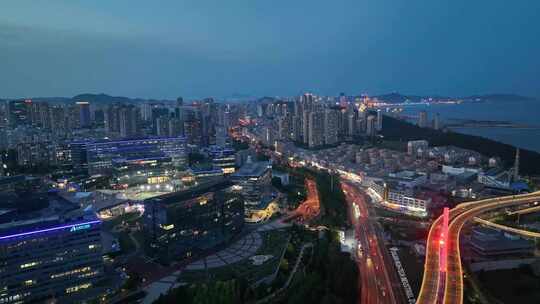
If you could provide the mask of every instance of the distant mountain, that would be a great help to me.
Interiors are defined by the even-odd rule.
[[[92,104],[99,104],[122,103],[130,103],[151,102],[171,102],[168,100],[142,99],[143,98],[131,98],[120,96],[111,96],[103,93],[99,94],[94,94],[86,93],[84,94],[80,94],[73,97],[72,96],[72,100],[76,102],[79,101],[86,101]]]

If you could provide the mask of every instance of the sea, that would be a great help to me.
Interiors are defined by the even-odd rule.
[[[457,132],[480,136],[516,146],[522,148],[540,152],[540,100],[499,100],[495,101],[465,102],[457,104],[424,104],[404,106],[402,114],[413,117],[418,115],[420,111],[425,110],[428,114],[428,120],[430,123],[438,112],[440,116],[441,125],[448,123],[455,123],[455,120],[498,121],[510,122],[522,126],[528,126],[523,128],[501,127],[456,127],[451,129]]]

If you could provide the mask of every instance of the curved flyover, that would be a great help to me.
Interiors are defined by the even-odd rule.
[[[426,256],[423,281],[418,298],[417,304],[431,304],[444,303],[446,304],[463,303],[463,277],[459,247],[459,237],[462,227],[469,221],[482,214],[491,210],[527,203],[540,199],[540,191],[535,193],[520,195],[495,198],[465,203],[459,205],[449,211],[449,217],[448,236],[445,243],[440,237],[442,217],[439,217],[432,225],[429,232],[426,247]],[[440,266],[441,258],[441,250],[446,250],[447,256],[446,269],[442,270]]]

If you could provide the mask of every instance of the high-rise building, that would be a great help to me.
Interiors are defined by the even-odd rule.
[[[41,127],[47,130],[50,130],[52,126],[52,123],[50,109],[49,104],[45,102],[40,102],[38,108],[39,106],[38,112],[39,110],[39,117],[40,127]]]
[[[152,104],[148,103],[145,103],[141,105],[141,116],[142,120],[147,121],[151,121],[152,119]]]
[[[297,142],[302,142],[302,136],[303,132],[302,123],[302,116],[296,115],[295,114],[292,118],[292,139]]]
[[[216,126],[216,145],[220,146],[224,146],[227,144],[228,140],[228,134],[227,129],[223,126]]]
[[[309,119],[309,134],[308,143],[309,147],[318,147],[324,145],[325,140],[324,137],[324,126],[325,116],[324,112],[320,111],[310,112]]]
[[[383,127],[383,115],[381,109],[377,110],[377,122],[376,129],[377,131],[381,131]]]
[[[84,101],[75,102],[79,109],[79,124],[80,128],[86,128],[90,126],[91,125],[91,121],[90,104]]]
[[[201,120],[201,114],[199,109],[191,107],[192,108],[186,108],[184,112],[184,134],[188,143],[191,144],[200,144],[201,142],[202,131]]]
[[[376,116],[372,115],[370,115],[367,117],[366,130],[366,135],[370,136],[374,136],[376,133]]]
[[[348,114],[347,115],[347,135],[350,137],[357,135],[356,128],[355,119],[355,115],[352,113]]]
[[[56,105],[49,108],[49,113],[51,129],[54,131],[52,132],[58,133],[63,131],[67,131],[65,127],[66,117],[65,113],[65,109],[61,106]]]
[[[78,105],[74,104],[69,104],[66,108],[66,124],[67,128],[71,130],[80,128],[80,113]]]
[[[104,277],[100,229],[100,221],[92,214],[86,214],[79,210],[73,211],[77,206],[64,207],[60,201],[49,201],[50,207],[32,213],[32,218],[28,218],[28,214],[19,218],[15,217],[9,222],[0,224],[0,279],[1,286],[0,303],[20,303],[35,302],[44,303],[49,299],[54,299],[59,303],[78,303],[100,296],[99,289],[95,284]]]
[[[273,146],[275,138],[273,128],[270,126],[264,126],[263,129],[263,141],[265,145],[269,146]]]
[[[286,115],[279,117],[277,122],[278,126],[278,139],[281,140],[285,140],[291,138],[292,138],[293,129],[291,116],[287,114]]]
[[[440,114],[438,113],[436,113],[433,124],[433,128],[436,130],[439,130],[440,128]]]
[[[519,180],[519,176],[520,158],[520,149],[518,148],[516,148],[515,161],[514,160],[513,176],[513,180],[514,182]]]
[[[309,144],[309,139],[310,133],[309,135],[310,129],[309,130],[310,122],[310,114],[311,112],[304,110],[302,114],[303,114],[302,119],[302,142],[305,144]]]
[[[428,121],[428,117],[427,112],[423,110],[419,112],[418,126],[422,128],[423,128],[427,127]]]
[[[30,123],[29,113],[27,104],[32,104],[32,100],[24,100],[18,99],[20,100],[13,100],[8,102],[9,122],[10,127],[17,127],[17,126]]]
[[[128,138],[137,136],[139,134],[138,130],[139,120],[139,109],[132,105],[127,105],[129,106],[124,106],[119,109],[119,126],[120,136],[123,138]]]
[[[105,130],[110,136],[110,134],[119,133],[120,131],[120,123],[119,106],[117,105],[110,105],[105,109],[104,114],[104,120]]]
[[[330,145],[335,145],[338,141],[338,135],[340,115],[339,111],[332,109],[325,109],[324,128],[324,140],[325,144]]]

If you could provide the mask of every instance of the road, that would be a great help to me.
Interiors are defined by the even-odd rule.
[[[538,232],[521,229],[516,228],[499,224],[480,218],[476,217],[474,221],[480,224],[492,227],[496,229],[509,232],[520,235],[524,237],[533,238],[540,238],[540,233]]]
[[[301,222],[306,222],[318,216],[320,212],[320,201],[316,182],[312,179],[307,178],[305,181],[305,187],[307,192],[307,196],[306,200],[302,203],[284,219],[284,222],[287,222],[291,220],[300,218]]]
[[[344,191],[347,202],[349,205],[349,218],[355,229],[355,235],[358,243],[357,252],[357,264],[359,268],[361,296],[358,302],[364,304],[393,304],[402,303],[401,294],[397,291],[401,290],[401,284],[396,274],[391,275],[390,271],[393,271],[393,266],[382,242],[382,238],[377,228],[370,218],[369,210],[362,192],[356,186],[342,181],[341,186]]]
[[[442,217],[439,217],[432,225],[429,232],[426,247],[426,256],[423,281],[418,299],[417,304],[435,304],[439,303],[452,304],[459,304],[463,303],[463,272],[461,262],[460,244],[459,242],[461,230],[466,223],[473,220],[477,216],[496,209],[520,205],[530,203],[540,199],[540,192],[536,192],[529,194],[503,197],[488,199],[460,204],[451,210],[449,215],[448,237],[445,242],[441,242],[440,236]],[[447,250],[447,268],[445,271],[440,269],[441,250]]]

